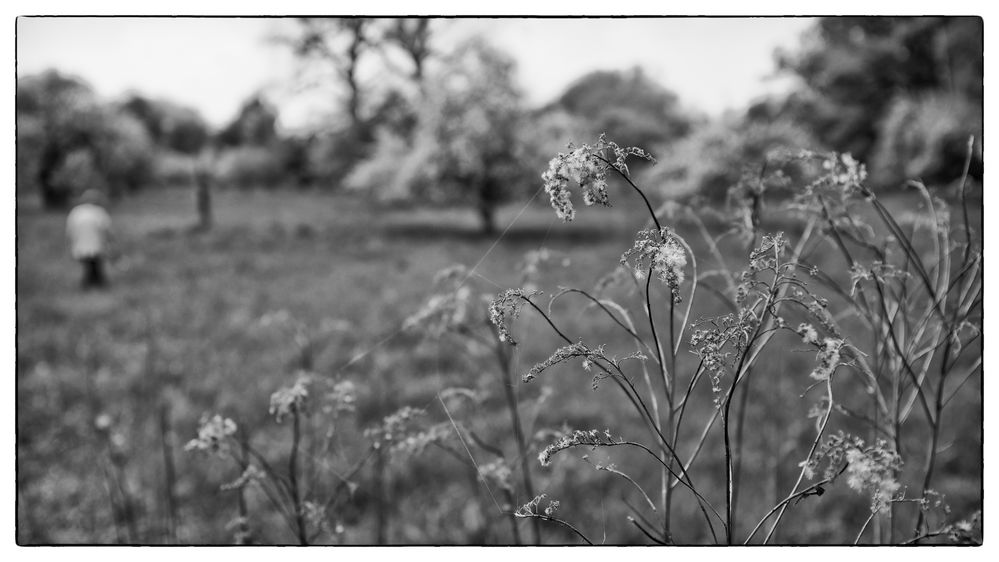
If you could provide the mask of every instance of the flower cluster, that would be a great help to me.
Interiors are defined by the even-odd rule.
[[[621,264],[632,268],[639,278],[643,277],[646,269],[650,269],[652,273],[657,274],[660,280],[670,288],[674,304],[682,301],[679,290],[684,278],[684,269],[687,264],[686,252],[673,233],[664,227],[660,232],[652,229],[640,231],[633,247],[623,254],[620,260]]]
[[[603,350],[602,346],[593,351],[581,342],[577,343],[564,346],[556,350],[549,358],[544,361],[534,365],[529,371],[522,376],[522,381],[526,383],[532,381],[542,372],[550,367],[573,358],[582,358],[584,369],[589,370],[592,358],[598,358],[603,357]]]
[[[584,204],[610,206],[607,190],[606,173],[611,167],[626,177],[630,176],[626,160],[632,156],[654,161],[651,155],[642,149],[635,147],[621,147],[601,134],[594,146],[585,144],[577,148],[570,144],[567,153],[558,153],[549,163],[548,169],[542,174],[545,192],[549,195],[551,204],[559,218],[566,222],[573,221],[575,214],[568,187],[571,180],[579,185],[582,191]],[[613,153],[613,162],[604,154],[608,150]]]
[[[820,347],[817,356],[817,364],[814,370],[810,373],[810,377],[816,380],[821,381],[828,380],[838,366],[840,361],[840,350],[844,344],[843,340],[835,338],[825,338]]]
[[[555,500],[550,500],[548,506],[543,510],[539,510],[541,501],[547,497],[546,494],[541,494],[519,508],[514,514],[517,517],[545,517],[552,518],[559,508],[559,501]]]
[[[496,327],[499,333],[499,340],[513,345],[517,345],[509,330],[508,322],[518,317],[521,309],[527,300],[541,292],[522,289],[509,289],[502,293],[489,304],[489,319]]]
[[[332,390],[326,394],[327,403],[323,407],[325,413],[337,415],[342,412],[354,412],[356,405],[356,388],[353,382],[349,380],[343,380],[333,384]]]
[[[437,272],[434,277],[433,283],[439,292],[431,296],[427,302],[415,313],[404,320],[403,329],[409,331],[421,331],[431,337],[438,338],[444,334],[467,324],[470,316],[469,306],[472,296],[471,290],[463,284],[470,274],[465,266],[459,264],[447,267]]]
[[[408,455],[417,455],[421,453],[430,445],[436,443],[442,443],[454,434],[450,423],[445,422],[432,425],[423,430],[416,432],[407,432],[407,428],[402,428],[402,437],[396,437],[394,442],[391,447],[392,453],[400,453]]]
[[[549,163],[549,167],[541,176],[544,183],[544,188],[558,217],[567,223],[574,219],[575,213],[568,188],[570,180],[576,182],[583,192],[583,200],[586,205],[600,204],[606,206],[610,206],[607,192],[606,173],[608,166],[602,162],[598,155],[599,149],[585,144],[576,149],[570,144],[568,153],[558,153]]]
[[[948,539],[952,542],[958,544],[967,544],[982,545],[982,515],[980,511],[977,511],[968,519],[960,521],[948,527]]]
[[[795,331],[801,336],[804,343],[810,344],[818,346],[821,345],[817,332],[811,324],[801,323]]]
[[[738,357],[749,344],[749,340],[758,323],[756,315],[749,309],[742,309],[737,313],[732,313],[699,322],[699,325],[710,324],[711,328],[695,329],[691,335],[690,344],[693,353],[699,357],[711,381],[716,404],[720,406],[721,380],[728,372],[734,357]]]
[[[390,445],[402,441],[412,434],[416,421],[424,415],[425,411],[406,406],[384,418],[380,424],[365,430],[365,437],[372,440],[377,448],[386,444]]]
[[[503,490],[513,493],[514,489],[512,481],[512,471],[508,464],[501,458],[478,467],[478,475],[485,481]]]
[[[618,265],[610,272],[598,279],[594,286],[593,292],[598,298],[602,296],[611,288],[619,284],[628,279],[634,279],[632,271],[626,267]]]
[[[570,263],[569,256],[543,247],[536,250],[531,250],[525,253],[524,257],[517,267],[521,273],[521,282],[525,288],[531,289],[535,288],[534,284],[540,276],[540,265],[555,261],[556,257],[561,257],[560,263],[562,267],[567,267]]]
[[[225,491],[233,490],[242,488],[246,486],[251,482],[264,479],[267,476],[253,464],[247,466],[243,472],[236,480],[222,485],[221,489]]]
[[[840,432],[830,436],[811,459],[803,464],[806,477],[812,478],[818,465],[823,462],[827,463],[825,478],[832,478],[843,470],[842,465],[846,463],[845,472],[848,486],[855,491],[869,496],[871,500],[871,511],[877,512],[887,507],[901,487],[895,476],[901,467],[902,461],[898,453],[892,449],[887,441],[879,440],[871,446],[865,446],[863,439]]]
[[[403,321],[403,329],[409,331],[421,330],[431,337],[437,338],[465,324],[468,317],[468,304],[471,298],[471,290],[467,287],[462,286],[452,292],[432,295],[421,309]]]
[[[582,446],[589,446],[594,448],[598,446],[619,445],[621,441],[614,441],[608,429],[601,432],[597,430],[576,430],[569,434],[563,436],[554,442],[548,445],[538,456],[541,466],[549,466],[553,456],[559,452],[573,447]]]
[[[909,277],[909,273],[896,267],[896,266],[877,261],[868,268],[858,263],[854,264],[850,270],[851,288],[850,295],[855,296],[858,288],[863,281],[875,280],[882,284],[886,284],[892,279],[904,279]]]
[[[309,377],[302,375],[298,379],[292,386],[281,388],[271,395],[270,400],[269,413],[274,416],[276,421],[280,423],[285,416],[293,413],[300,413],[304,411],[309,392],[308,391]]]
[[[867,178],[867,173],[865,165],[859,162],[848,153],[838,155],[834,153],[829,155],[822,164],[823,169],[827,172],[829,181],[846,191],[859,190],[862,184]]]
[[[195,450],[202,451],[220,452],[226,450],[227,447],[226,438],[232,435],[236,432],[237,428],[236,424],[231,419],[216,415],[210,418],[206,415],[201,418],[198,430],[198,436],[187,443],[185,447],[187,451]]]

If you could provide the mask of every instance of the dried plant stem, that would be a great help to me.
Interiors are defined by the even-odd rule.
[[[167,507],[167,537],[170,542],[175,542],[179,539],[177,535],[178,517],[178,506],[175,492],[176,486],[175,465],[173,455],[173,434],[170,422],[169,407],[165,404],[161,404],[159,415],[161,440],[164,469],[164,488]]]
[[[579,537],[588,545],[593,546],[594,544],[582,533],[575,527],[569,523],[561,519],[541,514],[532,514],[525,515],[516,515],[519,517],[538,519],[545,521],[553,522],[563,526],[571,531]]]
[[[522,476],[522,481],[527,497],[532,498],[536,496],[531,476],[528,459],[529,458],[528,447],[522,426],[519,410],[519,406],[515,390],[511,379],[516,375],[512,372],[510,359],[507,351],[507,347],[500,344],[495,347],[501,370],[501,384],[511,418],[511,424],[514,434],[514,439],[517,447]],[[535,520],[532,525],[532,538],[535,545],[541,544],[540,523]]]
[[[803,464],[796,481],[792,489],[792,495],[801,483],[804,478],[808,462],[812,457],[817,449],[825,430],[832,412],[834,403],[831,383],[832,375],[826,381],[827,397],[829,406],[826,411],[821,422],[818,430]],[[784,502],[774,522],[770,528],[763,544],[767,544],[774,534],[787,508],[788,503]],[[754,530],[747,541],[752,538],[756,531]]]
[[[299,450],[301,434],[300,429],[300,414],[297,404],[293,404],[291,408],[292,418],[292,443],[289,458],[289,473],[290,489],[299,544],[304,546],[309,544],[306,526],[304,509],[298,477]]]

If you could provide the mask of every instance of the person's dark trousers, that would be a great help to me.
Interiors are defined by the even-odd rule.
[[[85,289],[106,287],[107,283],[107,279],[104,272],[104,266],[102,257],[98,256],[80,259],[83,269],[82,287]]]

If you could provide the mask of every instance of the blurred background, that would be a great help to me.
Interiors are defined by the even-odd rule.
[[[240,476],[240,467],[183,449],[208,411],[234,419],[242,436],[276,465],[288,456],[289,427],[268,415],[270,395],[308,373],[316,403],[351,381],[349,407],[310,412],[311,485],[317,542],[355,544],[509,544],[530,534],[500,516],[465,457],[421,450],[367,457],[368,444],[388,434],[385,418],[406,405],[420,411],[422,436],[455,413],[482,442],[477,453],[499,448],[514,457],[500,388],[480,352],[439,334],[426,339],[401,328],[432,294],[435,272],[456,263],[475,269],[468,285],[483,295],[522,285],[525,253],[545,248],[571,262],[531,272],[538,287],[593,283],[614,266],[642,221],[640,201],[612,189],[613,209],[583,210],[574,224],[557,222],[541,189],[540,173],[567,143],[593,142],[602,132],[621,145],[645,147],[659,162],[633,165],[632,174],[657,203],[672,200],[703,207],[709,227],[722,229],[731,188],[779,148],[848,152],[867,165],[870,186],[903,209],[914,204],[901,187],[918,177],[939,196],[954,202],[971,134],[982,139],[983,20],[957,17],[584,19],[266,18],[22,18],[17,19],[17,538],[20,543],[230,543],[238,533],[260,543],[297,542],[268,496],[250,487],[219,488]],[[761,430],[744,470],[762,479],[758,499],[744,502],[749,513],[792,483],[812,426],[798,382],[785,381],[776,389],[757,388],[750,416]],[[552,490],[575,523],[612,543],[641,542],[616,499],[626,489],[581,461],[542,470],[531,458],[538,489]],[[624,405],[566,374],[541,386],[515,385],[531,428],[630,426]],[[88,189],[107,195],[117,250],[109,266],[110,290],[83,293],[65,239],[66,213]],[[981,378],[960,393],[961,410],[939,479],[955,512],[970,513],[981,504]],[[827,521],[864,521],[862,499],[803,505],[801,523],[783,530],[782,542],[825,542],[834,532]],[[558,342],[530,320],[514,361],[523,368],[547,357]],[[972,153],[970,192],[981,213],[981,152]],[[474,405],[458,400],[444,413],[439,393],[456,388],[472,391]],[[763,222],[781,227],[781,206],[790,194],[776,190]],[[781,373],[807,369],[808,356],[773,363]],[[572,542],[572,535],[548,528],[544,543]],[[513,508],[531,499],[514,485]],[[701,302],[694,317],[721,312]],[[731,260],[744,259],[744,247],[732,247]],[[457,440],[439,449],[463,452]]]

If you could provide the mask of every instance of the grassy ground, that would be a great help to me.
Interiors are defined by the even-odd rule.
[[[356,199],[303,192],[223,192],[216,194],[216,225],[210,232],[195,232],[192,193],[166,189],[130,198],[113,209],[122,255],[111,267],[112,290],[82,294],[78,288],[78,266],[66,255],[63,215],[41,212],[29,198],[19,198],[17,214],[17,314],[18,540],[22,543],[144,542],[227,543],[233,536],[227,525],[237,514],[235,494],[218,488],[239,474],[233,467],[182,451],[205,411],[233,417],[275,463],[288,449],[288,426],[275,424],[266,413],[271,392],[292,382],[303,360],[295,328],[312,338],[312,368],[322,379],[354,381],[359,392],[357,415],[334,425],[338,446],[328,455],[335,467],[348,467],[361,453],[360,431],[404,404],[425,409],[430,420],[447,420],[435,396],[446,387],[469,387],[488,395],[480,406],[451,412],[484,439],[514,455],[500,392],[486,363],[467,360],[453,339],[425,340],[399,331],[400,325],[428,296],[434,272],[455,262],[478,268],[472,284],[483,293],[521,285],[516,266],[525,252],[545,246],[571,257],[572,266],[547,268],[539,284],[549,292],[560,285],[592,286],[630,245],[642,211],[628,200],[610,210],[583,209],[575,224],[561,225],[546,205],[504,207],[496,223],[513,226],[501,237],[479,235],[473,213],[458,209],[374,209]],[[336,516],[344,528],[332,541],[349,543],[510,543],[509,525],[464,460],[430,452],[389,463],[380,482],[366,470],[357,477],[358,489]],[[805,417],[811,401],[803,398],[813,353],[790,353],[763,362],[766,373],[750,390],[742,478],[750,482],[739,509],[753,522],[792,485],[813,422]],[[581,452],[542,470],[532,459],[536,487],[562,502],[562,515],[592,537],[616,544],[644,540],[623,518],[641,500],[628,485],[580,460]],[[589,374],[567,367],[517,389],[526,404],[551,388],[533,427],[605,428],[630,437],[644,437],[633,413],[609,384],[591,390]],[[946,435],[940,482],[956,512],[980,503],[980,379],[963,389],[953,410],[963,412]],[[866,516],[864,501],[835,489],[820,501],[803,502],[779,539],[788,542],[823,541],[860,526]],[[525,314],[515,329],[523,343],[513,359],[522,371],[561,344],[538,318]],[[624,353],[631,349],[591,312],[560,305],[555,311],[573,334]],[[251,493],[247,498],[257,540],[268,543],[295,541],[261,496]],[[714,455],[696,468],[709,498],[722,502],[724,469]],[[696,504],[684,498],[674,514],[676,533],[689,542],[708,539],[695,527]],[[711,397],[705,390],[687,425],[693,435],[711,413]],[[697,301],[693,318],[724,312],[708,295]],[[741,267],[745,248],[735,243],[722,249],[733,268]],[[654,489],[655,471],[636,464],[631,476]],[[817,249],[818,265],[843,273],[833,253]],[[546,526],[545,542],[573,542],[571,534]],[[587,452],[595,463],[609,457],[603,452]],[[612,456],[622,467],[638,457]],[[167,490],[173,464],[173,510]],[[295,321],[266,322],[283,316]]]

